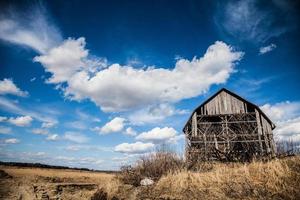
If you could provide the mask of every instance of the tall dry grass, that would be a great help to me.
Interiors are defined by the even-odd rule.
[[[255,162],[248,164],[215,164],[212,170],[213,171],[200,173],[183,170],[163,176],[158,182],[153,189],[153,193],[162,198],[171,199],[300,199],[300,157],[292,157],[287,159],[273,160],[265,163],[261,162]]]

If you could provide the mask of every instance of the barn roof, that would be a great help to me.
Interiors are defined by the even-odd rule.
[[[265,118],[272,126],[271,126],[273,131],[274,127],[275,129],[275,125],[263,111],[256,105],[252,103],[238,95],[232,92],[225,88],[223,88],[221,89],[209,98],[206,100],[200,105],[195,109],[194,110],[190,116],[188,121],[186,123],[183,129],[184,131],[184,129],[190,120],[193,114],[201,107],[210,101],[219,94],[223,91],[246,103],[249,104],[257,109]]]

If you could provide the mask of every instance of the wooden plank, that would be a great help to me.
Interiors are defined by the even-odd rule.
[[[193,136],[197,136],[198,135],[197,132],[197,112],[194,112],[192,119],[192,134]]]
[[[260,153],[262,154],[264,150],[263,149],[262,141],[261,138],[262,134],[262,130],[260,118],[260,113],[255,109],[257,123],[258,129],[257,127],[258,133],[259,142],[260,148]]]

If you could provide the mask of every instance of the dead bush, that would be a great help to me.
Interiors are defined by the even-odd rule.
[[[0,179],[3,178],[12,178],[12,176],[7,173],[3,170],[0,170]]]
[[[150,154],[143,156],[138,160],[134,166],[124,166],[121,168],[121,172],[118,176],[120,180],[126,184],[130,184],[136,186],[138,186],[140,182],[143,178],[150,178],[155,181],[159,180],[160,177],[169,173],[177,171],[184,168],[185,165],[183,159],[179,157],[176,153],[159,151],[158,152]]]
[[[99,189],[101,190],[97,190],[91,198],[91,200],[107,200],[108,198],[107,199],[107,194],[104,190],[103,192],[103,189]]]

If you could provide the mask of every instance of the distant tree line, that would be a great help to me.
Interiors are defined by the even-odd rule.
[[[45,164],[37,163],[32,163],[14,162],[8,162],[0,161],[0,165],[7,166],[25,167],[32,168],[38,168],[55,169],[64,169],[77,170],[84,171],[99,172],[112,173],[116,173],[116,171],[108,170],[97,170],[85,168],[70,167],[64,166],[58,166]]]

